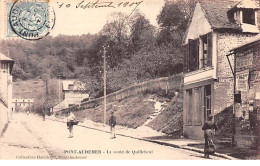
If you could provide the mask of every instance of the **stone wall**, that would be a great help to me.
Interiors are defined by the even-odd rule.
[[[147,91],[156,91],[159,89],[165,90],[166,92],[170,90],[176,89],[180,89],[182,86],[183,82],[183,78],[182,74],[180,74],[173,76],[169,77],[165,77],[152,80],[140,83],[140,84],[133,85],[124,89],[122,89],[118,91],[107,95],[106,98],[107,102],[111,102],[123,99],[127,97],[131,96]],[[101,97],[90,101],[84,102],[80,104],[61,110],[55,113],[58,115],[58,116],[68,111],[73,111],[82,110],[94,107],[98,105],[102,105],[104,103],[104,99],[105,98]]]
[[[213,95],[214,101],[214,114],[216,114],[220,112],[233,104],[233,77],[230,66],[227,59],[226,55],[230,53],[229,51],[232,49],[237,47],[243,44],[249,40],[254,36],[256,35],[252,34],[247,34],[243,33],[243,34],[227,32],[226,33],[218,32],[217,35],[217,64],[216,69],[217,67],[217,73],[218,81],[214,81],[214,97]],[[234,55],[230,55],[229,58],[232,65],[232,69],[234,66]]]

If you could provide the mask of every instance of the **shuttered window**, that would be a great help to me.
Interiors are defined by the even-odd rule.
[[[202,58],[199,60],[202,62],[200,68],[204,68],[210,66],[212,66],[212,33],[208,33],[207,35],[201,36],[202,45],[201,49],[202,47]]]
[[[199,38],[193,40],[189,39],[188,43],[185,47],[185,52],[183,61],[183,69],[184,73],[190,72],[203,68],[210,66],[212,66],[212,33],[209,33],[205,35],[200,37],[201,41],[201,44]],[[200,48],[200,44],[202,45]]]

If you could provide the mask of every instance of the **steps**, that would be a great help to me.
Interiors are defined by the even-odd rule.
[[[155,110],[152,115],[150,115],[147,119],[147,121],[142,125],[145,126],[149,124],[149,123],[161,113],[162,108],[164,104],[164,103],[159,102],[153,99],[148,100],[151,101],[155,102],[154,106],[155,108]]]

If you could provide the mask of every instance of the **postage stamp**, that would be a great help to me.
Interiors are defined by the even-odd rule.
[[[21,1],[15,1],[10,8],[10,3],[9,2],[10,11],[8,16],[9,24],[7,31],[7,35],[10,36],[14,34],[18,35],[20,37],[27,40],[38,40],[48,35],[53,28],[55,24],[55,12],[49,6],[49,5],[47,1],[43,2]]]

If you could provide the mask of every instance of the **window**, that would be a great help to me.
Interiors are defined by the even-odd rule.
[[[73,84],[69,84],[68,89],[70,90],[74,90],[74,85]]]
[[[210,66],[212,66],[212,33],[209,33],[205,35],[200,37],[200,38],[193,40],[189,39],[189,41],[187,45],[186,46],[186,50],[184,58],[183,69],[184,72],[190,72],[203,68]]]
[[[255,11],[252,9],[244,9],[242,12],[243,23],[254,25],[255,25]]]
[[[210,33],[201,37],[201,43],[202,45],[201,50],[202,48],[201,52],[201,56],[202,54],[200,61],[201,59],[200,68],[204,68],[210,66],[212,66],[212,34]]]

